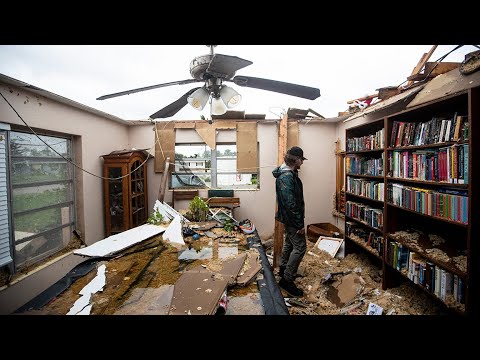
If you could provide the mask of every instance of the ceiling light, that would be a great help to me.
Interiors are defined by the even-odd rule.
[[[202,87],[193,92],[189,97],[188,95],[187,101],[191,106],[197,110],[203,110],[203,109],[207,103],[210,96],[210,93],[204,88],[206,87]]]
[[[229,109],[234,107],[238,105],[240,102],[242,98],[240,94],[235,90],[232,88],[224,85],[220,91],[220,96],[223,101],[227,107]]]
[[[221,97],[212,97],[211,106],[211,114],[214,115],[222,115],[226,113],[227,112],[227,108],[224,102]]]

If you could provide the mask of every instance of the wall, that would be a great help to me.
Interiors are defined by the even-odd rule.
[[[308,159],[301,168],[300,174],[304,187],[304,192],[306,203],[306,215],[305,224],[336,221],[331,214],[333,205],[333,195],[335,191],[335,168],[334,145],[336,127],[334,123],[321,123],[312,121],[307,123],[303,122],[299,127],[299,143]],[[240,221],[247,218],[254,222],[261,238],[268,238],[273,235],[274,227],[275,199],[275,180],[271,171],[277,166],[278,128],[277,122],[259,122],[257,130],[257,137],[259,144],[260,190],[236,190],[234,196],[239,197],[241,206],[235,209],[235,218]],[[129,147],[143,148],[151,148],[153,154],[154,133],[152,124],[131,126],[129,130]],[[153,210],[153,205],[157,197],[162,174],[153,172],[153,160],[149,165],[148,173],[149,201],[149,215]],[[191,129],[176,129],[176,142],[203,142],[196,132]],[[217,134],[217,142],[235,141],[235,130],[219,130]],[[188,207],[188,201],[176,201],[175,206],[176,210]],[[166,191],[165,201],[171,202],[171,191]],[[207,190],[200,190],[200,196],[207,197]]]
[[[75,161],[85,169],[94,174],[103,175],[103,159],[99,156],[107,154],[114,150],[126,148],[128,143],[128,126],[76,108],[10,85],[0,84],[0,89],[2,93],[27,123],[36,130],[59,132],[66,135],[75,135],[74,148],[77,152]],[[103,191],[103,180],[75,168],[76,187],[81,192],[76,194],[77,200],[77,214],[79,229],[88,245],[104,238]],[[15,129],[14,125],[18,125],[17,129],[22,128],[30,132],[2,97],[0,103],[0,122],[9,123]]]

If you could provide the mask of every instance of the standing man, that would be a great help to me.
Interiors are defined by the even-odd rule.
[[[300,147],[294,146],[284,155],[284,163],[280,166],[274,169],[272,173],[276,180],[276,193],[278,208],[276,216],[277,220],[285,225],[285,240],[283,246],[280,268],[280,277],[279,286],[293,296],[298,297],[303,296],[303,291],[296,286],[294,282],[299,265],[303,258],[306,251],[306,241],[304,227],[305,207],[303,193],[303,186],[298,174],[298,170],[306,159],[303,155],[303,151]]]

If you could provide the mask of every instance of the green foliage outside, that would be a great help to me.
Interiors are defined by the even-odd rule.
[[[155,225],[162,223],[163,219],[163,217],[161,213],[157,210],[151,214],[147,220],[147,223]]]
[[[228,232],[231,232],[234,228],[235,225],[233,223],[231,219],[226,219],[224,226],[224,230]]]
[[[191,215],[192,221],[200,222],[202,221],[206,221],[207,214],[209,209],[208,204],[204,201],[198,196],[194,196],[196,197],[189,203],[189,211]]]
[[[35,233],[47,230],[57,226],[61,224],[61,208],[53,208],[51,209],[41,210],[23,215],[14,215],[15,230]],[[61,189],[47,190],[40,193],[14,195],[13,202],[13,210],[16,212],[43,207],[68,201],[67,196],[67,192],[65,188]]]

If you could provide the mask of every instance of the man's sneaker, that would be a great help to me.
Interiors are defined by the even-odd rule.
[[[283,278],[278,283],[280,287],[286,291],[286,292],[295,297],[300,297],[304,295],[303,291],[296,286],[293,282],[288,281]]]

